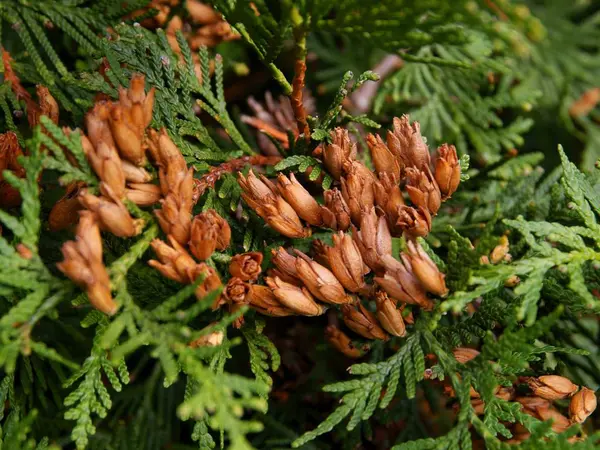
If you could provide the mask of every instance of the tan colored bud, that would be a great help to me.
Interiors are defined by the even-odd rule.
[[[557,433],[561,433],[567,430],[571,425],[571,423],[568,418],[563,415],[555,408],[552,406],[550,406],[545,408],[539,407],[536,410],[539,419],[545,421],[552,420],[552,430]]]
[[[308,223],[315,226],[320,226],[322,222],[320,206],[311,194],[298,182],[293,173],[291,173],[289,180],[285,175],[280,173],[278,176],[278,190],[284,198],[293,208],[300,217]]]
[[[383,328],[389,333],[395,336],[402,337],[406,334],[406,329],[401,311],[397,309],[394,303],[385,292],[378,291],[376,295],[377,317]]]
[[[345,129],[337,127],[331,133],[332,144],[325,144],[322,149],[322,156],[324,165],[326,169],[332,176],[335,180],[339,180],[342,176],[343,166],[345,162],[355,160],[357,151],[356,148],[356,144],[351,142],[348,131]]]
[[[372,339],[387,340],[388,336],[380,326],[374,314],[369,311],[362,303],[358,302],[356,306],[347,304],[342,306],[341,309],[344,323],[354,332],[367,339]]]
[[[172,235],[179,243],[183,245],[187,244],[190,239],[191,225],[192,221],[188,208],[181,208],[177,198],[174,194],[169,194],[165,199],[161,201],[162,208],[154,210],[154,212],[161,228],[167,235]]]
[[[265,281],[272,291],[275,296],[281,304],[300,315],[311,316],[315,316],[323,314],[326,310],[326,308],[316,303],[307,289],[298,287],[291,284],[287,283],[276,277],[274,278],[266,277]]]
[[[476,398],[471,400],[471,408],[472,406],[474,413],[478,416],[482,416],[485,412],[485,404],[482,399]]]
[[[102,101],[104,102],[97,102],[91,110],[86,115],[85,119],[87,134],[91,142],[94,147],[103,142],[110,147],[115,148],[116,147],[108,121],[110,113],[111,102]]]
[[[63,243],[62,252],[65,259],[56,265],[67,277],[85,289],[91,304],[97,309],[106,314],[112,315],[117,312],[118,306],[112,298],[110,290],[110,281],[107,270],[102,261],[102,243],[99,228],[94,215],[90,211],[81,212],[81,218],[76,231],[77,240]]]
[[[191,253],[200,260],[208,260],[217,247],[218,241],[218,237],[220,230],[219,224],[214,219],[216,212],[213,214],[204,212],[195,216],[192,222],[190,235],[189,246]]]
[[[296,268],[299,279],[303,282],[312,294],[320,300],[326,303],[337,304],[351,303],[352,299],[345,292],[343,287],[339,281],[331,271],[323,266],[317,263],[302,253],[297,250],[296,251],[299,256],[296,260]]]
[[[279,247],[277,250],[273,249],[271,251],[272,257],[271,261],[277,268],[279,273],[278,275],[282,280],[296,285],[299,280],[299,278],[296,266],[296,260],[297,258],[289,254],[283,247]],[[283,276],[279,276],[280,273]]]
[[[404,231],[408,235],[414,238],[427,236],[431,230],[432,220],[431,216],[428,210],[421,207],[417,209],[407,206],[401,206],[398,210],[398,218],[396,223],[397,227]]]
[[[219,330],[215,330],[200,337],[189,343],[189,347],[193,348],[204,347],[215,347],[221,345],[224,339],[224,335],[223,331]],[[214,327],[215,323],[212,323],[200,331],[204,331]]]
[[[228,282],[224,290],[224,294],[226,298],[230,304],[244,304],[248,303],[246,297],[250,289],[250,285],[237,277],[232,277]]]
[[[121,165],[126,181],[136,183],[149,183],[152,179],[152,175],[142,167],[138,167],[125,160],[121,160]]]
[[[449,198],[456,190],[460,182],[461,174],[461,170],[455,146],[444,144],[438,148],[438,152],[435,161],[435,178],[441,192],[443,200]]]
[[[159,260],[150,260],[148,264],[161,272],[162,275],[172,280],[185,284],[192,283],[196,277],[197,264],[187,252],[177,241],[173,236],[168,236],[169,245],[159,239],[155,239],[150,243]]]
[[[395,227],[398,216],[398,207],[405,205],[404,199],[398,183],[396,178],[385,172],[380,174],[379,180],[375,182],[373,186],[374,190],[374,196],[376,205],[385,213],[390,227]]]
[[[354,224],[360,224],[363,209],[369,211],[374,205],[374,192],[373,188],[374,180],[372,174],[365,176],[357,169],[362,164],[355,160],[352,165],[348,165],[349,170],[345,176],[341,179],[342,193],[344,199],[350,210],[351,219]]]
[[[244,281],[248,281],[257,279],[261,272],[261,265],[263,258],[263,254],[259,252],[250,252],[247,253],[235,255],[232,259],[229,266],[229,272],[233,277],[237,277]]]
[[[280,195],[276,193],[277,189],[271,182],[263,177],[260,181],[251,170],[246,178],[241,172],[238,175],[238,181],[243,191],[241,196],[253,210],[266,221],[269,226],[284,236],[292,238],[301,238],[310,236],[310,229],[304,229],[300,220],[295,210]]]
[[[349,235],[340,232],[333,235],[333,247],[326,247],[325,251],[327,256],[328,264],[335,276],[345,288],[351,292],[357,293],[365,290],[366,286],[364,279],[364,275],[368,273],[369,269],[363,262],[360,251],[357,245]]]
[[[51,94],[47,87],[40,85],[36,85],[36,93],[39,101],[40,111],[40,115],[44,115],[49,117],[54,124],[58,124],[59,120],[59,108],[58,104],[54,98]]]
[[[453,355],[457,362],[464,364],[472,360],[480,354],[480,352],[476,350],[471,348],[462,347],[458,347],[453,350]]]
[[[65,195],[55,204],[50,212],[48,219],[49,229],[52,231],[60,231],[76,223],[78,219],[78,213],[83,208],[78,198],[82,185],[81,183],[71,183],[67,188]]]
[[[402,168],[411,167],[422,169],[430,165],[430,156],[428,148],[421,135],[419,122],[414,122],[411,126],[408,115],[404,115],[400,118],[395,117],[393,120],[393,131],[388,131],[387,138],[387,144],[392,153],[394,154],[401,164]]]
[[[441,205],[441,195],[440,190],[428,167],[423,170],[416,169],[412,167],[408,167],[405,171],[407,183],[406,189],[413,204],[418,207],[428,210],[431,215],[436,215]]]
[[[502,261],[508,253],[509,249],[509,242],[507,236],[503,235],[500,239],[500,243],[493,249],[490,255],[490,260],[494,265]]]
[[[113,104],[111,108],[110,117],[110,125],[113,136],[116,142],[119,153],[123,158],[138,166],[144,165],[146,161],[145,152],[142,143],[142,136],[135,126],[130,120],[124,106],[120,104]]]
[[[191,279],[190,283],[194,281],[201,276],[204,276],[202,283],[199,284],[195,292],[196,298],[201,301],[210,293],[220,288],[222,285],[221,279],[215,269],[204,263],[200,263],[195,265],[194,269],[191,272]],[[212,306],[213,310],[216,309],[224,303],[221,294],[215,300]]]
[[[564,377],[555,375],[547,375],[536,378],[528,378],[528,384],[536,396],[550,400],[554,400],[561,399],[572,396],[578,390],[578,386],[574,384],[568,379]]]
[[[572,397],[569,407],[569,410],[571,421],[575,423],[582,423],[595,411],[597,404],[597,399],[594,391],[586,387],[582,387],[582,389]]]
[[[295,312],[282,305],[277,299],[270,288],[260,285],[252,284],[246,296],[247,302],[255,309],[262,314],[275,317],[281,317],[293,315],[296,313]]]
[[[97,214],[101,227],[106,230],[119,237],[129,237],[134,236],[140,233],[144,224],[143,220],[137,219],[133,219],[125,206],[118,197],[114,194],[109,186],[101,182],[101,191],[105,196],[99,197],[89,194],[86,190],[82,190],[79,196],[79,200],[84,207]]]
[[[392,238],[385,217],[376,217],[375,208],[371,207],[370,209],[363,211],[359,231],[353,226],[353,238],[356,243],[364,261],[375,273],[382,273],[385,269],[381,259],[385,255],[391,255],[392,249]]]
[[[153,184],[141,183],[131,183],[125,191],[125,195],[127,199],[140,206],[150,206],[159,202],[162,196],[161,190],[159,186]]]
[[[328,325],[325,330],[325,335],[327,340],[330,344],[333,347],[341,353],[350,358],[356,359],[361,357],[363,353],[357,348],[353,345],[349,337],[344,333],[340,329],[333,325]]]
[[[104,142],[99,142],[95,148],[86,136],[82,136],[82,145],[84,152],[94,171],[97,174],[101,181],[110,186],[113,192],[121,199],[125,193],[125,176],[122,167],[121,160],[115,148],[108,145]]]
[[[445,275],[441,273],[436,265],[418,242],[409,239],[407,243],[408,249],[408,254],[404,253],[401,256],[404,263],[414,274],[428,292],[432,293],[439,296],[445,296],[448,292],[445,282]]]
[[[411,304],[415,304],[426,310],[431,310],[434,306],[432,301],[427,296],[425,291],[412,271],[402,263],[396,260],[390,255],[383,256],[383,263],[387,269],[383,277],[375,277],[375,282],[388,294],[393,298],[401,302]]]
[[[133,74],[128,90],[123,87],[119,88],[119,103],[122,107],[127,119],[126,122],[129,128],[142,138],[145,129],[150,123],[152,119],[152,115],[155,92],[155,88],[150,89],[147,95],[144,90],[145,86],[145,77],[141,74]]]
[[[351,223],[350,210],[341,193],[336,187],[335,189],[324,191],[325,206],[321,206],[321,214],[324,225],[334,230],[338,230],[345,231],[349,228]]]
[[[515,393],[515,389],[512,387],[507,387],[501,386],[503,387],[498,387],[494,395],[498,398],[503,400],[506,401],[512,401],[514,397]]]
[[[375,170],[379,174],[387,173],[389,176],[398,180],[400,179],[401,167],[398,160],[384,142],[379,135],[368,134],[366,138]]]

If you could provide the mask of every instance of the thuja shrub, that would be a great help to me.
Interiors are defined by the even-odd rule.
[[[0,449],[418,449],[595,448],[600,445],[596,413],[600,349],[600,173],[596,167],[600,151],[600,23],[594,2],[479,0],[460,1],[200,0],[66,0],[27,2],[7,0],[0,3],[0,224]]]

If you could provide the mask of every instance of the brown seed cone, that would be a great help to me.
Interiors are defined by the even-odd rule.
[[[353,331],[363,337],[370,339],[388,340],[387,334],[380,326],[375,316],[359,302],[356,302],[356,306],[347,304],[342,306],[341,309],[344,323]]]
[[[395,336],[402,337],[406,334],[406,329],[401,311],[397,309],[394,303],[385,292],[378,291],[376,295],[377,317],[382,327],[389,333]]]
[[[374,206],[374,193],[373,186],[375,179],[369,170],[369,175],[365,175],[360,168],[363,164],[357,161],[353,161],[353,163],[345,166],[347,170],[346,175],[341,179],[342,195],[350,210],[351,219],[354,224],[360,224],[363,209],[368,210]]]
[[[345,231],[349,228],[351,223],[350,210],[341,193],[337,188],[335,188],[324,192],[325,205],[321,207],[321,214],[323,222],[325,226],[334,230],[338,230]]]
[[[98,176],[102,182],[109,186],[115,194],[121,199],[125,193],[125,177],[120,158],[115,148],[110,146],[104,142],[99,142],[95,148],[90,140],[85,135],[81,139],[83,150],[94,171]]]
[[[161,198],[162,194],[160,187],[157,185],[145,183],[130,183],[125,191],[126,198],[139,206],[150,206],[159,202]]]
[[[450,197],[456,190],[460,182],[461,174],[461,170],[455,146],[444,144],[438,148],[435,163],[435,177],[443,198],[444,200]]]
[[[179,243],[183,245],[187,244],[190,238],[192,220],[189,211],[188,207],[182,207],[175,194],[169,194],[165,199],[161,201],[162,208],[154,210],[154,212],[161,228],[165,234],[173,236]]]
[[[188,344],[190,348],[209,347],[215,347],[221,345],[223,341],[224,337],[224,332],[220,330],[215,330],[196,339],[192,341]],[[201,332],[205,330],[211,329],[215,324],[213,323],[203,329]]]
[[[579,387],[566,378],[561,376],[553,375],[547,375],[528,379],[528,385],[535,395],[542,398],[550,400],[554,400],[566,398],[572,396],[579,388]]]
[[[300,315],[311,316],[315,316],[323,314],[326,310],[326,308],[316,303],[309,292],[306,288],[300,288],[291,284],[287,283],[276,277],[274,278],[266,277],[266,282],[279,302],[287,308],[295,312]]]
[[[399,161],[402,168],[413,167],[418,169],[422,169],[430,165],[430,156],[427,145],[421,136],[419,122],[414,122],[411,126],[408,115],[404,115],[400,118],[395,117],[393,120],[393,131],[388,131],[387,138],[387,144],[389,148]]]
[[[109,120],[110,110],[112,103],[108,101],[101,101],[96,103],[92,109],[86,114],[85,119],[87,134],[94,148],[101,143],[105,143],[109,148],[116,148],[116,144],[113,138],[108,121]]]
[[[66,194],[55,204],[50,212],[48,219],[49,229],[52,231],[59,231],[67,228],[77,222],[79,216],[78,213],[83,208],[79,200],[78,196],[83,185],[83,183],[72,183],[67,186]]]
[[[323,302],[333,304],[342,304],[351,302],[352,300],[345,292],[343,286],[331,271],[297,250],[295,251],[299,256],[296,260],[296,269],[299,278],[313,295]]]
[[[322,157],[324,166],[328,172],[336,180],[340,180],[343,172],[343,167],[346,162],[353,161],[356,157],[357,150],[356,148],[356,144],[351,141],[349,135],[348,130],[338,127],[331,132],[331,137],[332,143],[323,145],[321,157]]]
[[[109,118],[110,127],[115,141],[121,157],[138,166],[143,166],[146,161],[145,150],[142,144],[143,135],[131,121],[132,120],[124,106],[118,103],[112,105]]]
[[[376,217],[375,208],[372,207],[368,210],[363,211],[360,224],[360,231],[353,226],[353,231],[352,236],[362,256],[363,262],[377,274],[382,273],[386,270],[382,261],[383,255],[391,255],[392,247],[392,238],[385,217]]]
[[[440,190],[428,167],[423,170],[416,169],[412,167],[408,167],[405,171],[407,183],[406,190],[413,204],[418,207],[428,210],[431,215],[436,215],[441,205],[441,195]]]
[[[230,305],[238,304],[239,305],[247,304],[248,302],[246,298],[248,293],[250,289],[250,285],[241,279],[237,277],[232,277],[228,282],[224,290],[225,299],[226,298]]]
[[[209,258],[216,249],[223,250],[229,246],[231,234],[230,228],[227,222],[214,210],[207,210],[195,216],[191,225],[191,237],[189,243],[190,250],[195,257],[201,260],[205,260]]]
[[[537,408],[546,408],[551,406],[551,402],[545,399],[538,397],[518,397],[514,400],[521,404],[523,411],[527,414],[532,416],[537,417],[537,411],[536,413]]]
[[[343,354],[348,357],[353,359],[360,358],[363,354],[363,352],[354,346],[351,341],[349,337],[338,328],[333,325],[328,325],[325,330],[325,336],[330,345]]]
[[[138,167],[124,160],[121,160],[121,165],[125,178],[126,182],[139,183],[147,183],[152,181],[152,175],[143,168],[142,167]]]
[[[582,387],[582,389],[572,397],[569,407],[569,410],[571,421],[575,423],[582,423],[595,411],[597,404],[597,400],[595,392],[586,387]]]
[[[267,316],[280,317],[295,315],[296,313],[281,304],[277,299],[269,287],[253,284],[252,284],[246,296],[246,299],[249,304],[260,313]]]
[[[481,353],[477,350],[470,348],[462,347],[458,347],[453,350],[453,355],[457,362],[464,364],[470,361],[476,357]]]
[[[540,420],[546,421],[548,420],[552,420],[552,430],[557,433],[561,433],[567,430],[571,425],[571,423],[568,418],[561,414],[557,409],[552,406],[547,407],[540,407],[536,408],[537,416]]]
[[[379,135],[368,134],[366,138],[375,170],[379,175],[386,174],[393,179],[400,180],[401,170],[400,162],[399,161],[383,141]]]
[[[279,274],[284,275],[279,277],[284,281],[294,284],[300,281],[296,267],[296,257],[289,254],[283,247],[279,247],[277,250],[273,249],[271,251],[272,256],[271,263],[277,267]]]
[[[204,263],[200,263],[195,265],[194,269],[191,272],[191,279],[190,283],[196,280],[198,277],[203,276],[204,278],[202,283],[198,285],[195,292],[196,298],[201,301],[210,293],[218,289],[222,286],[221,280],[216,270]],[[223,296],[219,294],[216,298],[212,306],[213,310],[215,310],[224,304]]]
[[[359,248],[349,235],[340,232],[333,235],[333,247],[325,247],[326,256],[329,266],[336,277],[340,282],[348,291],[356,293],[365,291],[367,286],[364,280],[364,275],[370,271],[368,267],[363,262]]]
[[[229,271],[232,276],[240,279],[243,281],[249,281],[257,279],[261,272],[261,265],[263,258],[263,254],[259,252],[249,252],[247,253],[235,255],[232,259],[229,266]]]
[[[398,179],[385,172],[384,172],[379,175],[379,180],[373,184],[375,203],[386,215],[390,228],[395,228],[398,217],[398,207],[405,205],[404,199],[398,183]]]
[[[133,219],[125,206],[122,202],[114,193],[110,187],[102,182],[100,188],[103,196],[99,197],[89,194],[86,190],[82,190],[79,195],[79,200],[84,207],[89,210],[96,213],[100,224],[101,228],[106,230],[119,237],[131,237],[140,233],[144,224],[141,219]]]
[[[408,249],[408,253],[403,253],[401,257],[404,263],[414,274],[426,290],[431,293],[440,296],[445,296],[448,292],[445,282],[445,275],[441,273],[436,265],[418,242],[409,239],[407,243]]]
[[[431,310],[434,305],[432,301],[427,296],[425,291],[412,271],[402,263],[396,260],[390,255],[383,256],[383,264],[387,268],[383,277],[375,277],[375,282],[389,294],[393,298],[403,303],[411,304],[415,304],[426,310]]]
[[[285,175],[280,173],[277,180],[277,184],[278,190],[283,197],[293,208],[300,217],[311,225],[318,226],[322,225],[321,211],[320,206],[311,194],[298,182],[293,173],[291,173],[289,180]]]
[[[406,233],[410,237],[414,238],[427,236],[431,230],[432,220],[431,216],[428,210],[421,207],[417,209],[407,206],[402,206],[398,208],[398,218],[396,223],[397,227]]]
[[[107,270],[102,261],[102,244],[99,228],[94,214],[88,211],[82,211],[76,233],[76,241],[69,241],[63,244],[62,251],[64,260],[56,265],[62,272],[78,285],[85,289],[91,304],[97,309],[106,314],[111,315],[116,313],[118,306],[112,298],[110,290],[110,281]]]
[[[193,282],[197,276],[197,264],[193,259],[174,237],[169,235],[168,238],[169,244],[166,243],[159,239],[155,239],[150,243],[159,260],[150,260],[148,264],[159,271],[164,276],[170,279],[184,284],[188,284]]]
[[[36,85],[36,92],[39,102],[40,109],[39,114],[40,116],[44,115],[49,117],[54,124],[58,124],[59,120],[59,108],[58,104],[48,89],[48,88],[42,85]]]

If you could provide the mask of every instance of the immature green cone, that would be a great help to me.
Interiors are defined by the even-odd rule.
[[[376,171],[379,175],[386,174],[399,181],[401,173],[401,168],[399,160],[394,155],[388,147],[383,141],[379,135],[368,134],[366,138],[369,149],[371,154],[371,158]]]
[[[235,255],[232,259],[229,266],[229,272],[233,277],[237,277],[244,281],[249,281],[257,279],[261,272],[261,265],[263,258],[263,254],[259,252],[249,252],[247,253]]]
[[[387,138],[387,144],[389,148],[399,161],[402,168],[413,167],[418,169],[422,169],[430,166],[430,155],[426,144],[421,136],[419,122],[414,122],[411,126],[408,115],[404,115],[400,118],[395,117],[393,120],[393,131],[388,131]]]
[[[355,305],[357,306],[348,304],[342,305],[341,309],[344,323],[354,332],[368,339],[373,339],[386,340],[388,337],[384,330],[380,326],[375,316],[358,301]]]
[[[330,173],[335,180],[339,180],[342,175],[344,162],[355,160],[357,151],[356,148],[356,144],[351,142],[348,131],[345,129],[337,127],[331,133],[332,144],[324,144],[322,148],[322,155],[323,163],[328,173]]]
[[[444,144],[438,148],[438,149],[435,161],[435,178],[440,189],[443,199],[449,198],[456,190],[460,182],[461,174],[461,170],[455,146]]]
[[[401,256],[404,263],[415,275],[426,290],[431,293],[440,296],[445,296],[448,292],[445,282],[445,274],[443,274],[418,242],[412,240],[408,240],[407,244],[408,250],[408,254],[404,252]]]
[[[353,300],[346,293],[341,283],[331,271],[308,257],[302,253],[296,250],[296,252],[299,256],[296,260],[296,270],[299,278],[313,295],[323,302],[333,304],[342,304],[351,302]]]
[[[333,273],[347,291],[357,293],[365,290],[366,286],[364,279],[364,275],[370,271],[363,261],[358,247],[350,235],[340,232],[333,235],[333,247],[325,247],[326,258]]]
[[[427,210],[432,215],[436,215],[441,205],[441,195],[440,190],[428,167],[423,170],[416,169],[412,167],[408,167],[405,171],[407,183],[406,189],[412,202],[416,207],[420,207]]]
[[[569,407],[569,410],[571,421],[577,423],[582,423],[595,411],[597,404],[597,400],[595,392],[583,386],[582,389],[572,397]]]
[[[363,211],[360,224],[360,231],[353,226],[353,231],[352,235],[362,256],[364,262],[376,273],[382,273],[385,269],[382,259],[385,255],[391,255],[392,247],[392,238],[385,217],[376,217],[375,208],[372,207],[368,210]]]
[[[578,390],[578,386],[573,383],[568,379],[564,377],[555,375],[547,375],[534,378],[529,378],[528,384],[536,396],[550,400],[554,400],[566,398],[571,396]]]
[[[343,197],[341,192],[336,188],[324,192],[325,205],[321,206],[321,214],[323,222],[325,226],[334,230],[346,231],[350,226],[351,222],[350,209]]]
[[[277,186],[280,193],[284,198],[293,208],[300,217],[308,223],[315,226],[320,226],[322,223],[321,208],[314,198],[297,180],[292,172],[289,178],[280,173],[277,179]]]
[[[383,328],[389,333],[398,337],[403,337],[406,333],[406,327],[400,310],[396,308],[395,304],[388,296],[385,292],[378,291],[376,295],[377,317]]]
[[[300,315],[311,316],[315,316],[323,314],[327,309],[315,302],[309,291],[305,288],[301,288],[283,281],[277,277],[273,278],[266,276],[265,280],[268,285],[279,302],[286,307]]]

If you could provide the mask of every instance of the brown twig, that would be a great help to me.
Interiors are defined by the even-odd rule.
[[[485,0],[485,2],[488,6],[491,9],[495,12],[502,21],[508,21],[509,19],[507,15],[502,10],[493,0]]]
[[[208,173],[204,175],[199,179],[195,179],[195,184],[194,201],[196,202],[203,194],[207,188],[213,188],[218,180],[226,173],[231,173],[239,171],[246,165],[265,166],[274,165],[282,159],[280,156],[272,156],[254,155],[252,156],[245,156],[225,162],[217,166],[211,168]]]
[[[282,143],[283,147],[287,149],[289,145],[288,138],[287,134],[279,130],[274,126],[256,117],[243,115],[241,118],[244,123],[249,125],[268,135]]]
[[[306,141],[310,142],[310,132],[307,120],[307,114],[303,102],[303,91],[305,83],[306,63],[305,57],[302,59],[297,59],[295,63],[295,73],[292,85],[293,90],[290,99],[292,107],[298,126],[299,132],[303,133]]]

